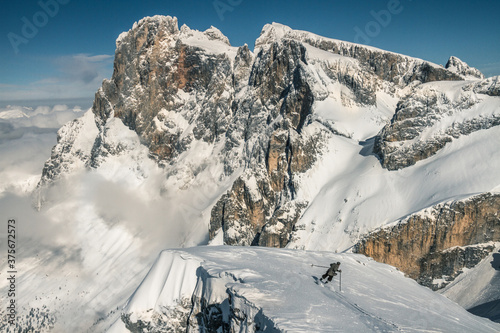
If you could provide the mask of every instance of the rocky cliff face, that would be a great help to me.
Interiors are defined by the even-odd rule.
[[[230,273],[226,275],[226,279],[222,281],[216,277],[212,276],[204,268],[200,268],[198,283],[192,297],[192,307],[187,320],[187,328],[186,332],[237,332],[245,331],[264,332],[282,332],[276,326],[272,319],[267,316],[261,308],[250,302],[242,295],[231,288],[227,288],[226,285],[238,281],[238,277],[234,276]],[[224,290],[226,294],[222,297],[219,295],[215,297],[212,293],[213,289]]]
[[[289,242],[295,225],[308,203],[307,198],[296,198],[301,175],[311,169],[326,149],[325,141],[332,135],[350,136],[336,129],[335,125],[314,113],[314,104],[338,94],[330,88],[335,85],[340,88],[340,101],[345,107],[359,106],[376,107],[378,92],[396,95],[411,82],[427,82],[439,80],[462,80],[460,76],[444,68],[416,59],[376,49],[329,39],[276,24],[266,25],[257,41],[254,54],[247,46],[231,47],[226,37],[214,26],[202,33],[183,26],[179,29],[176,18],[158,16],[144,19],[118,38],[113,75],[97,92],[93,108],[98,131],[91,151],[73,149],[71,138],[63,133],[51,159],[44,168],[43,184],[68,171],[62,151],[72,151],[72,158],[89,168],[97,168],[104,155],[114,153],[106,148],[106,122],[117,117],[139,136],[141,143],[147,146],[151,157],[167,169],[168,174],[183,178],[193,177],[209,169],[213,179],[235,179],[228,192],[216,202],[210,216],[210,238],[221,231],[225,244],[256,245],[283,247]],[[193,160],[188,167],[179,165],[179,161],[201,147],[211,157],[202,161]],[[402,117],[406,104],[402,103],[397,116]],[[216,171],[209,165],[222,166]]]
[[[364,238],[356,245],[355,250],[377,260],[397,267],[402,271],[422,284],[435,289],[443,287],[459,274],[463,268],[472,268],[491,252],[496,246],[484,243],[500,241],[500,195],[487,193],[464,200],[449,203],[441,204],[412,215],[397,222],[394,226],[386,227],[370,234]]]
[[[499,76],[495,76],[475,83],[470,85],[466,87],[466,91],[470,89],[476,93],[483,94],[491,96],[496,96],[496,97],[500,96],[500,78]]]
[[[156,18],[143,20],[127,33],[122,34],[117,41],[113,78],[104,82],[103,86],[96,95],[93,109],[99,120],[104,122],[111,116],[118,117],[130,128],[138,133],[153,155],[161,161],[170,161],[186,150],[193,139],[213,143],[218,136],[226,131],[230,114],[231,98],[230,94],[222,94],[232,88],[232,59],[227,55],[237,51],[230,47],[227,39],[214,27],[202,33],[195,32],[184,26],[179,31],[176,18],[154,17]],[[229,52],[207,52],[197,45],[197,41],[212,41],[215,47],[225,48]],[[194,121],[195,125],[187,134],[185,126]],[[176,113],[178,118],[172,119]],[[185,95],[192,97],[188,100]]]
[[[75,120],[63,126],[58,132],[57,140],[58,144],[53,148],[51,157],[44,166],[39,186],[45,185],[56,179],[61,175],[70,173],[90,163],[92,156],[93,141],[99,132],[91,114],[87,114],[83,117]],[[85,140],[90,137],[92,140]]]

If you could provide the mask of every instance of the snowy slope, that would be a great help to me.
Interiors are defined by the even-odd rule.
[[[278,249],[232,247],[217,247],[199,247],[180,250],[167,250],[162,252],[140,286],[125,306],[124,312],[129,328],[138,323],[150,330],[167,330],[177,323],[176,319],[189,315],[188,331],[209,330],[214,331],[224,326],[224,331],[231,329],[247,332],[255,330],[274,332],[397,332],[498,332],[500,325],[472,315],[446,298],[420,286],[392,267],[378,263],[361,255]],[[315,282],[326,269],[311,266],[311,264],[326,265],[340,260],[342,271],[342,288],[340,292],[339,276],[329,285]],[[194,310],[174,313],[175,304],[183,299],[194,300]],[[124,321],[118,320],[108,332],[126,332]]]
[[[255,43],[256,47],[257,48],[267,43],[271,40],[278,40],[286,38],[292,39],[296,39],[309,44],[313,46],[321,44],[322,42],[329,41],[334,43],[341,44],[341,48],[345,49],[349,49],[358,47],[369,51],[395,55],[407,58],[409,62],[425,62],[424,60],[417,58],[377,48],[372,46],[354,43],[331,38],[324,37],[307,31],[292,29],[291,27],[275,22],[267,24],[263,27],[261,34]],[[435,67],[440,67],[442,66],[432,63],[428,63]]]

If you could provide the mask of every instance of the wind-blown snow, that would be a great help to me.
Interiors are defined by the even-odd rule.
[[[48,132],[35,135],[28,133],[0,144],[4,156],[13,156],[12,161],[5,161],[0,184],[5,181],[5,190],[1,188],[0,216],[5,220],[15,217],[19,225],[17,240],[24,247],[18,256],[18,301],[21,313],[30,313],[30,309],[44,309],[57,319],[54,331],[103,331],[99,326],[102,319],[120,316],[115,306],[122,303],[135,289],[161,248],[195,245],[207,242],[207,228],[201,213],[210,209],[210,203],[216,200],[232,182],[230,178],[221,185],[212,178],[211,167],[205,170],[189,191],[179,189],[179,182],[174,176],[169,180],[174,186],[166,184],[164,171],[149,156],[149,149],[140,143],[139,136],[115,117],[103,125],[106,136],[101,138],[107,151],[102,152],[92,161],[100,166],[96,169],[88,169],[97,132],[93,111],[88,111],[79,119],[64,126],[59,134],[66,140],[71,140],[71,144],[63,145],[60,154],[67,154],[65,161],[69,172],[42,191],[44,203],[40,212],[35,211],[30,194],[40,179],[43,163],[50,155],[50,149],[55,144],[57,124]],[[10,193],[17,188],[12,185],[14,179],[9,177],[22,170],[21,158],[34,149],[33,155],[28,157],[33,175],[29,180],[29,190]],[[210,155],[211,149],[204,152],[201,141],[199,149],[190,156],[180,156],[181,161],[193,161]],[[8,280],[1,279],[0,290],[5,290]],[[2,304],[8,294],[1,292]],[[25,173],[17,178],[26,182]],[[25,328],[29,324],[20,320]],[[9,117],[10,122],[17,120]]]
[[[134,314],[131,318],[134,321],[140,318],[144,320],[149,318],[138,317],[142,313],[142,309],[153,309],[158,312],[164,307],[176,306],[178,301],[184,298],[190,298],[196,285],[197,279],[196,271],[200,265],[200,261],[196,258],[191,258],[187,254],[182,252],[178,253],[162,252],[145,279],[145,280],[134,293],[123,312]],[[149,315],[153,314],[149,311]]]

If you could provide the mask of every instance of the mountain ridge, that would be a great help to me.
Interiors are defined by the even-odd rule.
[[[217,177],[228,177],[237,169],[261,168],[247,172],[261,175],[256,188],[265,202],[260,203],[243,200],[237,196],[224,198],[212,212],[212,226],[223,225],[230,229],[234,218],[221,215],[224,205],[226,213],[237,207],[247,207],[242,210],[261,216],[272,225],[280,224],[283,231],[264,237],[260,243],[286,245],[299,215],[308,200],[293,203],[295,179],[313,165],[316,153],[304,154],[303,147],[322,146],[321,141],[333,131],[334,135],[342,132],[311,113],[312,106],[332,94],[328,90],[329,82],[338,82],[348,89],[339,96],[343,105],[377,106],[377,91],[393,94],[410,79],[425,82],[437,79],[463,79],[445,68],[421,60],[351,43],[343,42],[292,29],[277,23],[265,26],[256,42],[256,49],[253,54],[247,47],[232,48],[220,31],[210,28],[203,32],[194,31],[185,26],[178,28],[176,18],[156,16],[138,21],[132,29],[118,38],[113,79],[105,82],[97,94],[93,109],[98,123],[114,116],[120,118],[131,129],[137,132],[159,163],[174,163],[176,158],[187,152],[192,143],[200,140],[211,145],[225,145],[219,155],[226,171]],[[231,241],[227,236],[225,242],[258,243],[265,224],[253,222],[249,215],[245,233],[246,241],[240,236]],[[302,138],[301,129],[313,120],[327,127],[317,127],[311,139]],[[280,215],[293,212],[297,217],[289,223],[278,222]],[[311,46],[328,51],[327,56],[333,58],[316,57],[317,52]],[[271,214],[278,206],[287,207],[284,212]],[[224,45],[215,49],[209,45],[220,42]],[[246,147],[242,150],[238,142],[243,139]],[[186,98],[194,100],[196,104],[186,104]],[[243,177],[254,183],[250,174]],[[248,77],[249,88],[242,85]],[[169,73],[164,79],[159,74],[164,72]],[[312,74],[319,70],[323,77]],[[266,131],[257,130],[263,124]],[[231,78],[236,73],[238,82]],[[217,230],[211,230],[211,238]],[[218,117],[214,112],[225,114]],[[285,200],[276,200],[277,195]],[[246,162],[233,163],[241,159]]]

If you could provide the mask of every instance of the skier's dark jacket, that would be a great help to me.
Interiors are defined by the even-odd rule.
[[[334,276],[335,274],[335,272],[339,271],[339,268],[340,264],[338,263],[334,263],[330,264],[330,267],[326,273],[329,276]]]

